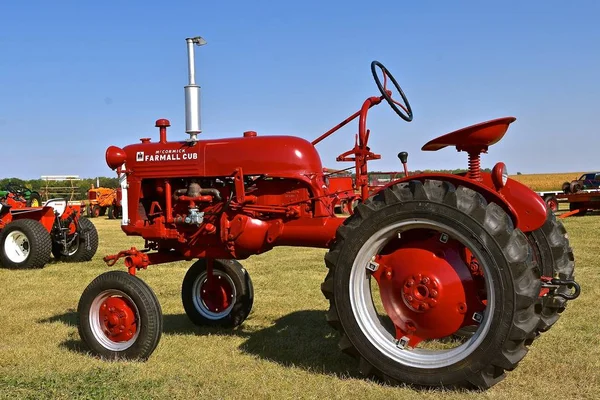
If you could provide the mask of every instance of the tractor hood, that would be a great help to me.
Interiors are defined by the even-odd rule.
[[[148,139],[141,139],[141,143],[127,146],[123,149],[112,146],[107,150],[106,156],[109,167],[116,168],[114,159],[123,160],[128,171],[139,178],[180,177],[190,176],[201,177],[231,176],[236,168],[242,168],[244,175],[265,175],[275,177],[307,177],[322,173],[322,164],[318,153],[311,143],[301,138],[289,136],[256,136],[256,132],[246,132],[242,138],[235,138],[189,142],[161,142],[153,143]]]

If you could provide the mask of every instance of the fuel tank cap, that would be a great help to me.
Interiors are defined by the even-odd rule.
[[[246,131],[243,133],[243,137],[256,137],[257,135],[256,131]]]

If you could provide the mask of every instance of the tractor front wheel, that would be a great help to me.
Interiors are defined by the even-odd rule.
[[[95,218],[100,216],[101,214],[101,207],[98,205],[90,205],[91,215],[92,218]]]
[[[152,353],[158,344],[162,333],[162,312],[159,302],[151,288],[142,280],[123,271],[111,271],[102,274],[92,281],[84,291],[80,299],[78,307],[78,330],[82,339],[93,353],[105,359],[116,360],[120,359],[135,360],[146,360]]]
[[[66,248],[62,243],[56,242],[52,243],[52,253],[57,260],[68,262],[81,262],[90,261],[95,254],[97,250],[99,242],[98,234],[95,225],[88,219],[84,218],[80,218],[78,224],[75,237],[71,237],[71,241],[68,243]]]
[[[15,269],[42,268],[50,259],[50,255],[52,247],[52,242],[50,234],[39,221],[28,219],[23,219],[14,221],[5,226],[0,235],[0,264],[8,269]]]
[[[358,358],[360,371],[367,376],[373,375],[392,383],[402,382],[420,386],[460,386],[488,388],[504,378],[506,370],[514,369],[527,352],[526,341],[533,336],[539,320],[534,308],[541,286],[539,270],[532,260],[530,246],[525,235],[513,226],[512,219],[495,203],[488,204],[481,194],[464,187],[456,188],[448,182],[428,180],[399,184],[386,189],[357,207],[354,214],[338,228],[335,244],[325,257],[329,271],[321,289],[331,305],[326,319],[341,335],[339,346],[346,353]],[[474,327],[472,336],[457,339],[455,333],[466,327]]]
[[[200,259],[189,268],[183,280],[181,293],[183,306],[187,315],[194,324],[202,326],[219,326],[231,328],[241,325],[250,313],[253,303],[253,286],[249,274],[237,260],[217,259],[213,260],[213,271],[210,277],[206,259]]]

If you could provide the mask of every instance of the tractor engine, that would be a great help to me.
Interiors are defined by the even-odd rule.
[[[259,136],[254,132],[245,132],[242,138],[169,142],[166,137],[167,120],[161,119],[155,123],[160,129],[159,143],[143,137],[140,143],[120,148],[112,145],[107,151],[106,158],[109,166],[120,175],[122,194],[122,228],[128,235],[138,235],[146,238],[148,248],[159,250],[159,257],[182,259],[205,257],[241,259],[268,250],[274,246],[301,242],[308,246],[322,246],[334,237],[335,229],[341,221],[332,220],[333,208],[319,155],[311,143],[301,138],[284,136]],[[247,154],[262,154],[261,162],[253,162],[247,159]],[[324,227],[321,234],[314,234],[314,228]]]

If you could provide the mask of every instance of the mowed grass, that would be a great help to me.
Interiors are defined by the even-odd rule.
[[[560,191],[564,182],[570,182],[579,178],[584,173],[580,172],[574,172],[570,173],[559,173],[537,174],[530,174],[512,175],[509,177],[529,187],[535,191]]]
[[[155,291],[162,305],[164,316],[164,335],[153,356],[146,362],[106,362],[89,355],[77,332],[76,309],[82,290],[98,275],[111,269],[105,266],[101,257],[132,246],[142,247],[142,240],[125,237],[117,221],[93,219],[100,233],[100,248],[92,262],[79,264],[51,263],[41,270],[23,271],[0,270],[0,398],[81,398],[158,399],[162,398],[243,399],[352,399],[357,398],[380,399],[479,399],[599,398],[600,394],[600,309],[598,305],[600,297],[600,218],[596,216],[565,219],[577,261],[577,280],[583,285],[581,298],[571,303],[555,327],[534,342],[528,355],[506,379],[486,392],[430,390],[386,386],[360,377],[355,360],[338,352],[336,335],[325,322],[327,303],[320,292],[320,285],[326,273],[323,261],[324,250],[285,247],[242,261],[253,279],[255,290],[254,309],[246,323],[236,330],[198,328],[190,323],[184,313],[180,299],[181,281],[190,263],[182,262],[153,266],[138,273]],[[113,268],[125,269],[121,262]]]

